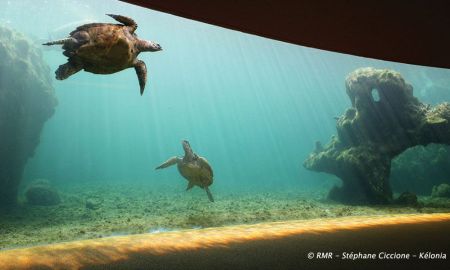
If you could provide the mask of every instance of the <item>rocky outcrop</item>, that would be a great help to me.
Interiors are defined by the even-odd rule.
[[[440,144],[431,144],[427,146],[418,146],[410,148],[392,160],[392,167],[390,179],[393,191],[400,191],[404,190],[404,187],[408,187],[408,191],[413,192],[419,195],[429,195],[433,187],[442,183],[450,184],[450,146]]]
[[[8,205],[16,202],[18,188],[26,161],[32,156],[36,147],[39,143],[40,134],[44,123],[53,113],[57,102],[52,85],[49,68],[42,58],[41,51],[22,35],[8,28],[0,26],[0,206]]]
[[[61,201],[60,196],[55,188],[51,186],[49,181],[45,179],[37,179],[28,185],[26,189],[24,195],[25,193],[26,202],[31,205],[45,206],[58,205]]]
[[[383,70],[371,68],[361,68],[349,74],[346,80],[346,89],[352,105],[337,121],[337,136],[333,137],[330,143],[320,149],[313,151],[304,163],[304,167],[311,170],[333,174],[339,177],[343,182],[342,187],[334,187],[329,194],[329,198],[346,203],[363,203],[382,204],[392,202],[392,194],[389,182],[392,159],[407,149],[417,145],[426,145],[431,143],[450,144],[450,104],[444,103],[433,107],[423,104],[413,96],[413,87],[405,81],[399,73],[391,70]]]
[[[448,184],[442,183],[444,184],[437,185],[433,187],[431,196],[434,197],[450,198],[450,185]]]

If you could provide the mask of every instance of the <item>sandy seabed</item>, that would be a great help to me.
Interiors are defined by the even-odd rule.
[[[419,197],[420,205],[415,207],[397,206],[349,206],[323,200],[327,191],[313,193],[304,191],[242,192],[235,194],[229,191],[222,193],[218,192],[214,194],[216,202],[210,203],[202,190],[198,189],[193,191],[185,192],[170,188],[156,190],[150,185],[112,185],[108,186],[96,184],[60,188],[62,203],[56,206],[32,206],[21,202],[15,209],[0,210],[0,249],[4,249],[83,239],[89,239],[120,235],[142,233],[155,233],[172,230],[213,227],[238,224],[251,224],[263,222],[363,215],[380,215],[406,213],[427,213],[450,212],[450,200],[435,200],[428,197]]]

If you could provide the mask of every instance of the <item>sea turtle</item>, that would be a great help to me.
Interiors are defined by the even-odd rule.
[[[137,59],[138,53],[148,51],[154,52],[162,50],[160,45],[151,41],[140,40],[134,32],[137,28],[137,24],[133,19],[120,15],[106,14],[122,24],[98,23],[83,24],[70,33],[68,38],[45,43],[42,45],[61,45],[64,50],[63,54],[68,57],[68,62],[60,66],[55,73],[58,80],[63,80],[83,69],[88,72],[99,74],[111,74],[131,67],[135,68],[139,81],[141,96],[145,87],[147,76],[147,72],[145,63]]]
[[[178,157],[176,156],[171,158],[156,168],[157,169],[161,169],[177,164],[177,167],[180,173],[188,182],[187,190],[191,189],[195,185],[196,185],[205,190],[210,201],[214,202],[213,197],[208,187],[213,183],[213,172],[211,167],[206,159],[197,155],[198,154],[194,153],[188,141],[184,140],[181,143],[185,153],[184,157]]]

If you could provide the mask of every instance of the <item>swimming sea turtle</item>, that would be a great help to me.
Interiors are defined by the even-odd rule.
[[[186,190],[191,189],[195,185],[196,185],[204,189],[206,192],[210,201],[214,202],[212,195],[208,187],[213,183],[213,172],[211,167],[206,159],[195,154],[191,148],[189,142],[183,139],[182,144],[185,153],[184,157],[173,157],[168,160],[155,169],[160,169],[168,167],[177,164],[177,167],[180,173],[184,178],[188,180],[188,185]]]
[[[83,69],[88,72],[99,74],[111,74],[131,67],[135,68],[139,81],[141,96],[145,87],[147,76],[147,72],[145,63],[137,59],[138,53],[148,51],[154,52],[162,50],[160,45],[151,41],[140,40],[134,32],[138,28],[136,23],[133,19],[119,15],[106,14],[122,24],[98,23],[83,24],[70,33],[70,37],[63,39],[45,43],[42,45],[61,45],[64,50],[63,54],[69,58],[67,63],[59,66],[55,73],[58,80],[63,80]]]

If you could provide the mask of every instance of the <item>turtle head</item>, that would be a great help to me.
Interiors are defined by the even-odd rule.
[[[145,52],[147,51],[154,52],[162,50],[162,47],[157,43],[152,41],[140,40],[139,40],[137,44],[138,50],[141,52]]]
[[[185,157],[189,159],[191,159],[195,157],[195,155],[188,141],[186,140],[182,140],[182,146],[185,153]]]

